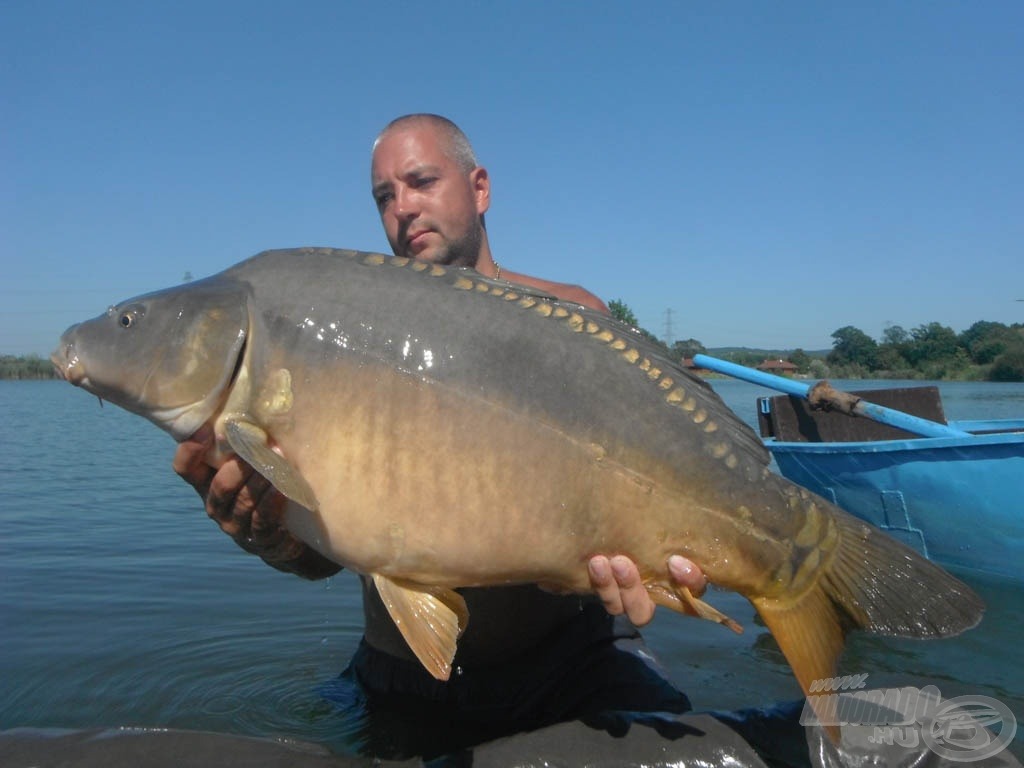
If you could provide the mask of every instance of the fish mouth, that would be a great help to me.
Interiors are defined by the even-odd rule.
[[[58,377],[63,380],[68,382],[75,386],[81,386],[88,380],[75,347],[74,342],[63,342],[50,356],[50,360]]]
[[[56,352],[50,354],[50,361],[53,366],[55,375],[62,380],[67,381],[66,371],[62,361],[58,356]]]

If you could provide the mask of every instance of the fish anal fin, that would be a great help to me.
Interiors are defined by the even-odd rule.
[[[839,657],[844,647],[846,631],[845,622],[836,605],[823,589],[811,589],[795,601],[783,601],[765,598],[755,599],[752,602],[778,644],[812,707],[818,698],[812,694],[811,687],[814,682],[834,677]],[[815,710],[833,744],[838,743],[840,733],[837,725],[829,725],[827,713]]]
[[[688,615],[722,624],[738,634],[742,634],[743,629],[740,624],[719,611],[709,604],[695,597],[688,588],[680,586],[670,588],[659,582],[646,582],[645,586],[651,598],[654,603]]]
[[[319,505],[314,493],[306,481],[288,461],[270,447],[268,434],[260,427],[252,422],[240,419],[228,419],[224,426],[226,437],[232,449],[285,496],[310,510],[317,510]]]
[[[440,681],[449,679],[458,639],[468,623],[468,611],[463,597],[451,589],[420,585],[393,579],[374,573],[373,581],[382,601],[409,647],[431,675]]]

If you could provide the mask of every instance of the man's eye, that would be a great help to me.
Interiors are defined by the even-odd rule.
[[[391,193],[381,193],[376,198],[376,203],[378,208],[382,209],[392,200],[393,196]]]
[[[437,177],[423,177],[415,180],[413,186],[418,189],[427,187],[431,185],[437,181]]]

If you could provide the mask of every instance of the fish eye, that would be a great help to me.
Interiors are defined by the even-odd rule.
[[[112,305],[107,309],[107,316],[113,319],[120,328],[127,329],[134,327],[146,314],[146,309],[144,304],[138,303],[133,303],[119,307]]]

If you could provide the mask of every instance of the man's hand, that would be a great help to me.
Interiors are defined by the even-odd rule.
[[[212,433],[205,428],[179,445],[173,461],[174,471],[195,488],[203,499],[208,516],[243,549],[257,555],[274,568],[310,579],[324,578],[341,570],[339,566],[321,555],[287,531],[282,523],[288,500],[264,478],[234,455],[216,469],[206,464],[205,457],[212,444]]]
[[[589,569],[592,587],[601,599],[608,613],[615,615],[625,614],[635,626],[644,626],[653,619],[655,607],[642,581],[636,564],[627,557],[620,555],[610,558],[601,555],[590,558]],[[688,588],[695,597],[700,597],[706,589],[707,580],[700,568],[690,560],[678,555],[672,555],[668,561],[669,571],[676,584]]]

